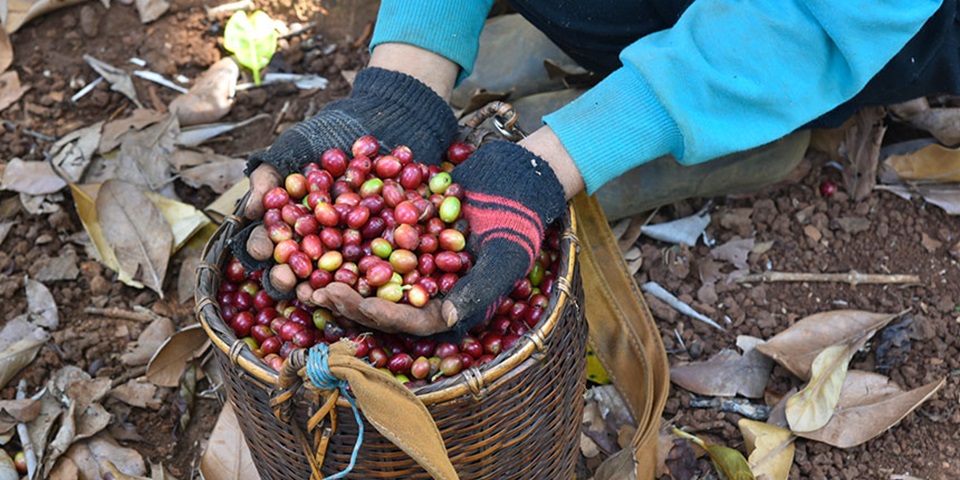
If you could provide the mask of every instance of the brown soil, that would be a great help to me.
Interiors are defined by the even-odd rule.
[[[679,248],[644,240],[644,263],[637,281],[654,280],[714,319],[729,318],[728,332],[722,333],[680,315],[654,299],[649,299],[672,362],[707,358],[733,343],[738,333],[768,338],[806,315],[841,308],[891,312],[911,309],[910,348],[900,348],[888,375],[906,389],[947,376],[947,386],[893,429],[860,447],[842,450],[800,439],[791,478],[886,478],[901,473],[929,479],[960,479],[960,408],[960,318],[959,269],[947,251],[957,243],[960,221],[921,201],[910,202],[880,192],[857,204],[841,192],[830,198],[822,198],[817,187],[825,178],[840,179],[819,157],[812,157],[812,168],[801,182],[772,188],[758,196],[717,200],[708,234],[720,244],[737,236],[775,242],[769,251],[749,258],[750,271],[907,273],[921,275],[920,286],[771,283],[749,287],[721,282],[705,288],[699,271],[709,257],[709,247]],[[54,138],[95,122],[129,115],[134,107],[126,98],[102,85],[75,104],[70,101],[79,77],[89,82],[96,76],[81,58],[85,52],[116,66],[125,66],[130,57],[140,57],[158,74],[194,77],[225,54],[219,46],[224,19],[210,22],[199,0],[175,0],[170,11],[156,22],[143,27],[133,7],[116,2],[107,10],[98,1],[66,8],[31,22],[12,37],[16,69],[31,91],[2,114],[4,126],[0,131],[0,165],[12,158],[39,159],[52,143],[30,131]],[[3,219],[18,222],[0,248],[0,322],[25,312],[22,277],[34,273],[36,261],[73,247],[80,259],[80,278],[48,284],[60,310],[61,326],[35,362],[21,374],[35,389],[55,370],[70,363],[118,383],[142,374],[142,370],[126,370],[118,357],[146,326],[142,322],[92,317],[83,308],[148,306],[172,318],[180,327],[193,323],[192,300],[180,305],[175,300],[179,264],[172,264],[167,275],[167,299],[125,286],[66,238],[83,230],[68,194],[61,213],[36,216],[2,209]],[[335,41],[314,30],[287,40],[273,67],[287,71],[319,73],[332,81],[326,90],[307,95],[283,86],[241,92],[228,121],[246,119],[258,112],[272,115],[277,131],[255,124],[209,146],[216,152],[240,157],[269,145],[282,128],[349,90],[340,72],[358,68],[366,62],[365,47],[341,39],[332,54],[317,54],[316,49]],[[177,418],[172,389],[158,411],[130,408],[114,410],[116,424],[132,426],[143,439],[127,442],[153,463],[163,463],[177,479],[191,478],[220,406],[214,398],[201,399],[188,430],[175,433]],[[690,394],[674,387],[665,414],[680,425],[732,447],[743,447],[736,414],[689,407]],[[264,7],[276,17],[308,24],[319,19],[310,2],[284,2],[288,7]],[[146,107],[161,109],[177,94],[139,79],[135,83]],[[178,191],[185,200],[203,208],[213,197],[212,192],[178,185]],[[800,384],[778,367],[768,388],[776,394]],[[694,212],[699,203],[677,204],[660,212],[661,219],[676,218]],[[874,371],[878,362],[873,350],[855,357],[854,367]],[[848,234],[847,216],[869,221],[868,229]],[[941,244],[928,250],[921,242],[924,233]],[[3,192],[2,205],[16,205],[15,197]],[[700,461],[700,474],[710,477],[708,462]],[[6,387],[0,398],[13,398],[13,388]],[[820,235],[818,242],[811,239],[811,229]],[[675,330],[683,338],[684,349],[677,340]]]

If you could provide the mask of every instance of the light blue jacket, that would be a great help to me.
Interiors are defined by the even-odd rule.
[[[672,28],[641,38],[620,52],[621,67],[574,102],[544,118],[572,156],[590,192],[632,168],[665,154],[673,154],[682,164],[695,164],[774,141],[852,98],[892,58],[938,9],[942,0],[696,0]],[[383,0],[371,47],[391,41],[412,44],[444,56],[461,65],[461,80],[470,74],[477,54],[479,34],[493,0]]]

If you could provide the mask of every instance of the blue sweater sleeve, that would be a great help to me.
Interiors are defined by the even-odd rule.
[[[573,157],[590,193],[627,170],[670,152],[683,164],[696,164],[737,151],[745,150],[778,139],[853,97],[893,57],[938,9],[941,0],[892,0],[881,2],[870,0],[784,0],[779,1],[695,0],[673,28],[644,37],[620,52],[623,66],[574,102],[544,118]]]
[[[479,48],[479,36],[494,0],[382,0],[375,29],[370,46],[371,51],[378,44],[391,42],[411,44],[438,54],[458,64],[461,68],[457,83],[466,78],[472,71]]]

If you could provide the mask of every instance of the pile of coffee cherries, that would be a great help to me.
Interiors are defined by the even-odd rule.
[[[273,258],[280,268],[288,268],[299,282],[308,281],[313,289],[325,287],[332,281],[352,286],[363,297],[375,296],[420,307],[439,294],[447,293],[471,266],[473,259],[464,250],[469,232],[466,221],[461,220],[462,187],[452,181],[449,171],[470,150],[457,146],[449,148],[444,168],[413,162],[413,152],[406,146],[397,147],[388,154],[379,155],[380,144],[371,135],[356,140],[352,146],[352,159],[340,149],[326,150],[318,162],[308,163],[301,172],[288,175],[283,185],[269,191],[263,196],[264,224],[274,245]]]
[[[361,137],[352,145],[352,160],[341,150],[327,150],[318,163],[309,163],[302,172],[289,175],[283,185],[264,195],[264,223],[274,246],[273,257],[279,268],[289,267],[299,281],[308,281],[313,288],[321,288],[333,281],[351,285],[358,293],[421,307],[434,296],[446,294],[469,269],[473,260],[464,249],[469,229],[459,212],[464,190],[452,180],[448,172],[474,152],[472,145],[452,143],[440,168],[417,163],[408,147],[396,147],[390,154],[378,155],[379,145],[373,137]],[[547,229],[539,256],[528,273],[501,303],[492,319],[474,327],[458,344],[407,335],[382,333],[334,315],[328,310],[295,300],[275,300],[262,287],[263,270],[246,271],[237,258],[230,258],[224,269],[218,296],[222,317],[232,331],[272,368],[279,370],[291,351],[321,343],[331,344],[345,338],[357,343],[356,356],[385,371],[412,388],[456,375],[466,368],[483,365],[517,344],[522,336],[540,322],[546,312],[559,267],[560,230],[553,226]]]
[[[218,298],[223,319],[244,342],[272,368],[279,370],[285,358],[296,348],[309,348],[321,342],[331,344],[345,338],[355,341],[358,346],[356,356],[389,373],[412,388],[458,374],[464,369],[485,364],[518,343],[521,337],[540,322],[546,312],[559,268],[559,229],[549,228],[541,253],[528,274],[501,303],[492,319],[477,326],[457,344],[402,334],[389,334],[369,329],[345,318],[336,317],[327,309],[305,304],[298,300],[276,301],[261,287],[262,270],[247,272],[237,258],[230,258],[224,270]]]

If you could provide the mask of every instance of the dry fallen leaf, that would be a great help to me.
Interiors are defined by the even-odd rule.
[[[4,221],[0,223],[0,245],[1,245],[9,233],[13,226],[17,224],[17,221]]]
[[[200,472],[206,480],[260,480],[248,447],[241,431],[235,411],[231,403],[227,402],[224,406],[215,425],[200,463]]]
[[[731,397],[739,394],[749,398],[762,398],[773,365],[770,359],[756,351],[755,345],[762,340],[743,336],[747,339],[742,343],[738,337],[738,343],[744,351],[742,355],[731,349],[722,350],[707,361],[677,364],[670,368],[670,378],[672,382],[694,393],[702,395]]]
[[[203,210],[220,223],[226,215],[232,215],[236,209],[239,203],[249,190],[249,179],[245,177],[237,183],[204,209]]]
[[[123,269],[118,260],[115,251],[105,237],[100,222],[96,206],[96,196],[99,192],[99,185],[89,186],[79,186],[70,182],[70,188],[79,217],[96,250],[98,258],[103,265],[117,272],[119,281],[136,288],[143,288],[143,284],[133,280],[133,274]]]
[[[147,24],[159,18],[170,8],[170,4],[168,0],[136,0],[136,6],[142,23]]]
[[[33,361],[43,344],[49,336],[41,329],[37,329],[28,337],[20,340],[8,346],[0,352],[0,388],[4,387],[8,381]]]
[[[34,278],[41,282],[48,282],[66,280],[74,280],[79,276],[80,270],[78,266],[78,258],[76,253],[72,247],[65,247],[54,257],[43,257],[36,262],[35,269]]]
[[[930,144],[912,152],[899,155],[891,155],[884,162],[884,167],[892,172],[896,178],[887,178],[886,174],[883,179],[889,181],[886,183],[897,183],[896,179],[910,181],[923,181],[935,183],[960,181],[960,149],[950,148],[937,144]]]
[[[179,132],[179,126],[174,115],[166,114],[164,119],[139,131],[131,131],[124,135],[116,161],[121,167],[115,178],[137,184],[146,185],[151,191],[157,191],[168,185],[171,178],[171,166],[167,160],[176,149],[174,141]]]
[[[26,295],[28,303],[28,310],[30,317],[34,324],[50,329],[56,329],[59,324],[59,316],[56,304],[52,294],[46,286],[39,282],[25,276],[24,280]]]
[[[101,140],[101,134],[104,122],[102,121],[89,126],[71,132],[58,139],[51,148],[52,156],[50,162],[54,169],[68,181],[76,183],[80,182],[87,168],[91,162]]]
[[[111,84],[111,89],[124,95],[130,99],[137,107],[142,108],[137,95],[131,76],[123,70],[115,67],[85,53],[83,56],[84,61]]]
[[[173,235],[169,226],[162,214],[138,186],[123,181],[111,180],[102,185],[97,196],[96,205],[97,214],[104,237],[114,250],[121,269],[128,272],[133,272],[133,280],[140,282],[154,291],[163,299],[163,282],[173,245]]]
[[[169,110],[175,113],[181,125],[185,126],[209,123],[217,121],[229,113],[233,105],[237,81],[239,74],[239,67],[232,57],[225,57],[208,68],[196,81],[186,94],[179,96],[170,103]]]
[[[237,183],[245,176],[244,170],[246,165],[246,161],[239,159],[230,159],[209,163],[184,170],[180,173],[180,178],[188,185],[195,188],[199,188],[202,186],[208,186],[215,192],[219,194],[224,192]]]
[[[0,434],[6,433],[16,427],[16,424],[22,422],[29,422],[36,418],[40,412],[41,405],[39,401],[31,399],[21,399],[19,400],[0,400]]]
[[[733,266],[738,269],[743,269],[747,268],[747,259],[749,254],[754,247],[755,239],[753,238],[743,239],[739,237],[735,237],[722,245],[713,248],[710,252],[712,258],[729,262]]]
[[[203,354],[210,344],[209,338],[200,324],[195,324],[181,330],[166,340],[151,358],[147,368],[146,379],[155,385],[167,387],[177,387],[183,372],[188,363]]]
[[[111,437],[107,433],[103,432],[88,440],[87,444],[90,452],[97,461],[97,465],[103,465],[105,461],[110,461],[120,471],[128,475],[141,476],[146,473],[146,466],[140,453],[134,449],[121,446]],[[101,468],[101,476],[105,470]]]
[[[637,464],[631,449],[622,449],[609,457],[601,464],[594,473],[593,480],[636,480],[637,476]]]
[[[171,253],[175,253],[199,231],[211,223],[211,219],[202,212],[191,205],[171,199],[153,192],[145,192],[146,196],[155,204],[168,224],[173,235],[173,248]]]
[[[110,393],[110,396],[127,404],[136,407],[153,409],[154,410],[159,409],[162,405],[162,400],[156,397],[159,388],[154,384],[141,382],[134,379],[124,384],[114,388]]]
[[[0,73],[0,113],[11,105],[18,101],[30,88],[29,86],[21,86],[18,74],[15,70]]]
[[[182,304],[194,297],[196,285],[196,271],[202,261],[198,254],[187,256],[184,260],[181,265],[178,277],[177,290],[178,302]]]
[[[819,429],[825,425],[833,415],[840,398],[841,388],[846,375],[850,360],[856,352],[858,345],[839,344],[828,347],[817,355],[811,368],[811,377],[809,383],[795,395],[786,402],[786,417],[791,430],[795,432],[807,432]]]
[[[800,379],[809,380],[811,366],[815,357],[828,346],[853,342],[870,338],[873,334],[900,314],[885,314],[854,310],[834,310],[815,314],[802,319],[757,347],[760,352],[772,358]]]
[[[153,124],[166,119],[166,114],[150,109],[136,109],[130,116],[112,121],[103,126],[102,134],[98,148],[100,154],[105,154],[115,149],[121,145],[124,136],[131,131],[139,131]]]
[[[146,365],[150,359],[167,340],[174,334],[176,330],[172,320],[166,317],[159,317],[150,324],[140,335],[135,345],[128,347],[128,352],[121,355],[121,360],[125,365],[132,366]]]
[[[60,176],[55,173],[50,163],[43,161],[24,161],[16,157],[10,159],[2,173],[2,181],[0,181],[0,189],[35,195],[54,193],[64,188],[67,184]]]
[[[0,480],[19,480],[20,476],[17,471],[13,459],[2,449],[0,449]],[[0,34],[2,34],[2,29],[0,29]]]
[[[899,104],[889,106],[893,114],[916,128],[927,131],[940,142],[947,145],[955,145],[960,143],[960,108],[931,108],[925,96]]]
[[[8,35],[4,29],[0,28],[0,73],[4,72],[12,63],[14,58],[14,53],[10,39]]]
[[[882,122],[885,115],[884,107],[868,107],[860,110],[856,115],[856,124],[846,131],[843,143],[840,148],[840,154],[847,162],[843,175],[846,189],[856,201],[862,200],[870,194],[876,184],[876,173],[878,168],[880,147],[886,128]]]
[[[764,423],[747,419],[742,419],[737,423],[744,438],[749,457],[748,461],[754,474],[758,476],[766,475],[769,480],[787,480],[793,460],[795,451],[794,436],[789,430]]]
[[[909,391],[904,391],[885,376],[870,372],[851,370],[847,375],[841,390],[840,400],[835,413],[829,422],[821,429],[809,432],[797,433],[801,437],[822,442],[840,448],[850,448],[861,444],[879,435],[895,425],[945,385],[946,377]]]
[[[909,200],[915,196],[919,196],[925,201],[941,208],[949,215],[960,215],[960,184],[954,183],[948,183],[944,184],[895,185],[880,185],[875,188],[881,190],[888,191],[904,199]]]

